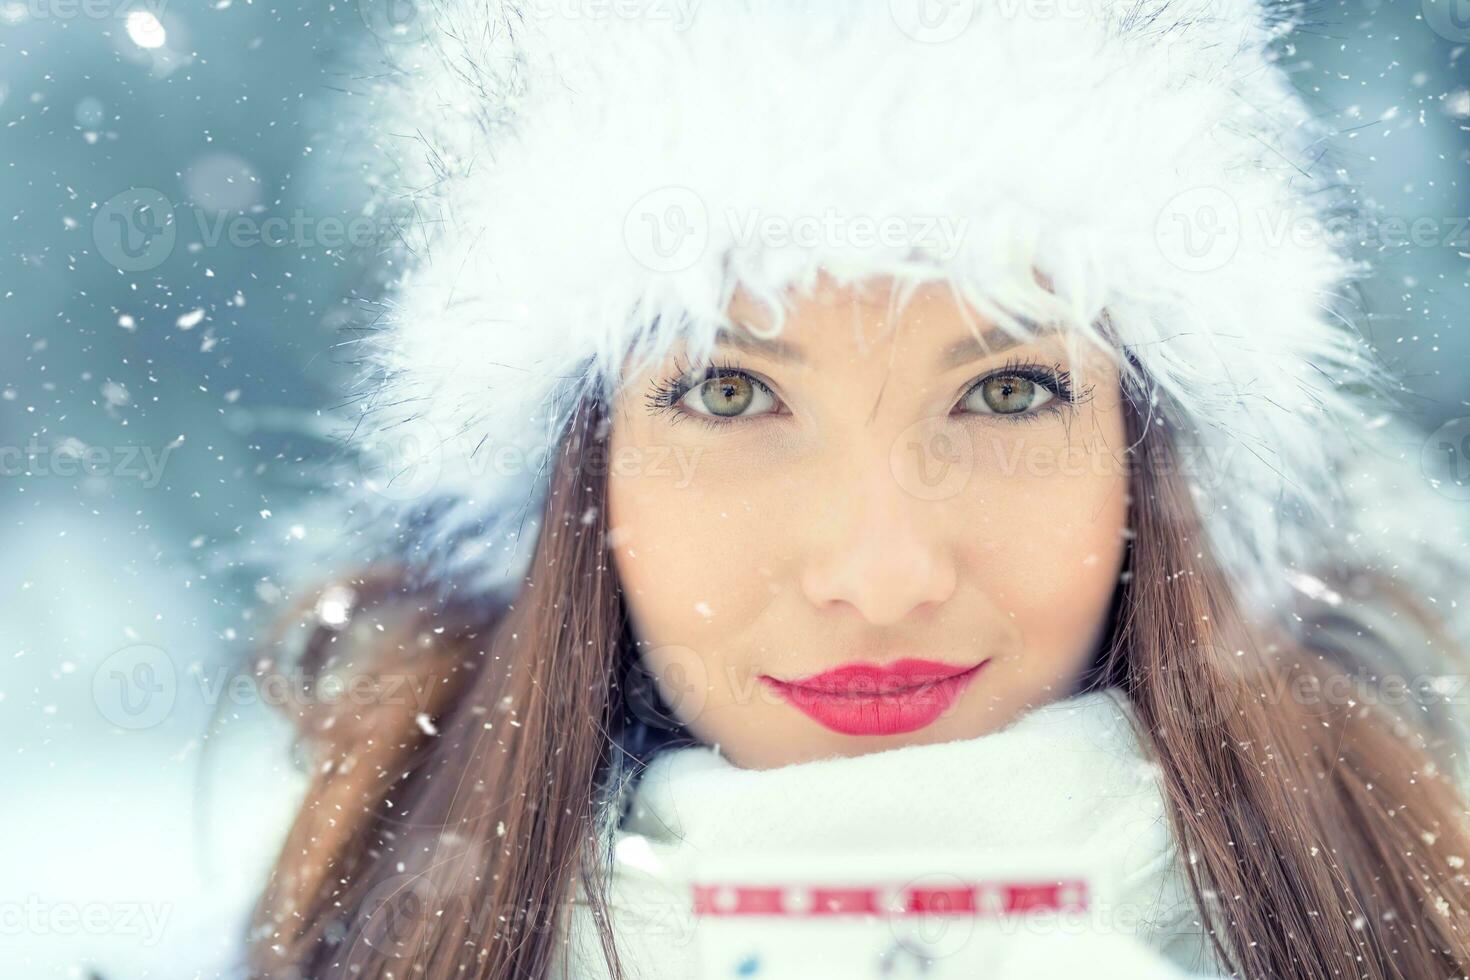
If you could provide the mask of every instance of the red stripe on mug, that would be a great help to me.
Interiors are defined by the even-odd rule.
[[[834,886],[795,884],[767,885],[698,883],[693,886],[694,913],[701,916],[753,915],[766,916],[929,916],[940,915],[982,917],[1018,916],[1047,912],[1081,912],[1089,907],[1088,885],[1084,879],[1068,879],[1048,881],[985,881],[936,887],[883,884]]]

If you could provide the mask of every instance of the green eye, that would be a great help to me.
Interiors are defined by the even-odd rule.
[[[693,369],[676,359],[677,373],[654,386],[647,396],[648,405],[653,413],[671,413],[676,420],[692,417],[704,424],[719,426],[741,419],[775,414],[779,404],[771,387],[759,377],[732,365],[708,365]]]
[[[726,417],[741,415],[754,400],[756,389],[749,379],[740,375],[728,374],[707,379],[697,389],[700,400],[708,411],[713,414]]]
[[[717,421],[768,414],[777,405],[772,392],[762,381],[743,371],[732,369],[716,369],[716,373],[692,385],[677,403],[687,413],[702,417],[707,421]]]
[[[1026,412],[1049,402],[1055,396],[1049,389],[1026,377],[1015,374],[997,374],[985,379],[973,387],[966,401],[969,408],[982,414],[1014,415]]]

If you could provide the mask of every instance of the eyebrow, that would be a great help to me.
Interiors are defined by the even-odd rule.
[[[1028,319],[1022,323],[1033,332],[1031,337],[1017,337],[1000,326],[987,327],[979,336],[970,334],[948,346],[941,354],[938,363],[939,370],[950,370],[969,361],[994,355],[1008,349],[1038,339],[1049,331],[1041,329]],[[773,360],[806,365],[806,358],[801,348],[777,337],[761,338],[739,330],[734,331],[722,328],[716,335],[715,343],[767,357]]]
[[[715,343],[736,348],[747,352],[764,356],[773,360],[802,364],[807,364],[805,356],[799,347],[777,337],[767,338],[758,337],[741,330],[729,330],[721,327],[716,336]]]
[[[1038,340],[1052,331],[1038,327],[1034,322],[1022,319],[1022,323],[1030,331],[1030,335],[1018,337],[1000,326],[987,327],[978,337],[970,334],[946,348],[939,361],[940,370],[950,370],[969,361],[994,355],[1008,349]]]

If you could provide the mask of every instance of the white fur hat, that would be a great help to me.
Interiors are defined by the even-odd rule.
[[[1351,187],[1327,155],[1329,137],[1276,60],[1298,8],[1228,0],[699,0],[433,0],[402,33],[380,27],[395,72],[377,89],[371,121],[383,153],[379,206],[411,213],[370,349],[354,437],[362,462],[330,491],[333,513],[350,512],[360,556],[394,556],[461,594],[512,588],[525,571],[539,524],[548,461],[570,409],[586,394],[608,395],[630,350],[657,357],[677,335],[706,350],[737,284],[770,304],[779,329],[783,287],[812,284],[819,267],[843,283],[875,275],[946,281],[998,323],[1059,322],[1087,335],[1101,322],[1141,369],[1126,386],[1201,448],[1209,465],[1196,486],[1214,550],[1251,604],[1285,622],[1300,595],[1334,601],[1313,575],[1339,561],[1390,571],[1451,618],[1466,580],[1461,512],[1421,471],[1423,437],[1391,418],[1390,385],[1353,325],[1352,284],[1368,270],[1337,244],[1331,219],[1354,214]]]

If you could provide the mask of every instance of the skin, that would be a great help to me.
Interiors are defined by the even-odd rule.
[[[888,279],[840,288],[824,277],[811,295],[793,298],[781,340],[801,349],[803,365],[721,343],[711,360],[723,369],[733,364],[769,385],[771,395],[744,381],[695,383],[680,399],[691,417],[649,408],[649,391],[684,368],[703,370],[677,345],[656,369],[625,372],[610,430],[609,543],[643,662],[678,719],[737,766],[755,769],[987,735],[1034,707],[1073,693],[1102,636],[1124,556],[1128,482],[1118,375],[1110,354],[1080,344],[1070,353],[1061,332],[1002,350],[993,342],[943,370],[935,366],[947,346],[993,326],[972,310],[968,323],[951,291],[941,283],[923,284],[902,309],[891,308]],[[858,660],[881,664],[906,656],[983,668],[944,715],[917,732],[859,737],[830,731],[786,702],[761,676],[793,681]],[[1018,363],[1071,371],[1075,401],[1046,396],[1047,388],[991,382],[992,400],[972,388],[979,379],[1014,372]],[[770,322],[762,308],[738,292],[728,311],[740,334],[765,331]],[[700,421],[722,410],[737,415],[715,428]],[[996,415],[995,406],[1026,411]]]

